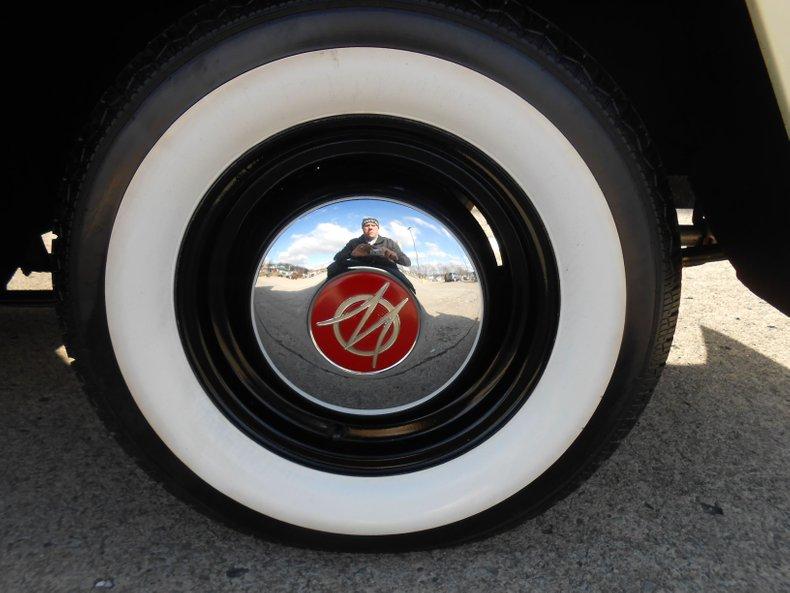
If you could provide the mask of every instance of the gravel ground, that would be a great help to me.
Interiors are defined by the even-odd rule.
[[[172,497],[128,460],[94,415],[68,367],[54,313],[48,309],[0,309],[0,591],[85,591],[109,589],[120,591],[452,591],[465,590],[606,591],[787,591],[790,586],[790,449],[787,436],[790,411],[790,320],[741,287],[727,262],[686,269],[679,326],[670,359],[657,390],[637,426],[612,458],[578,491],[540,517],[506,533],[475,544],[423,553],[380,555],[333,554],[282,547],[240,534],[214,523]]]

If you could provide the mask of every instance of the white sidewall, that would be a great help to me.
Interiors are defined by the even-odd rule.
[[[258,67],[228,82],[196,103],[168,129],[142,162],[125,193],[112,232],[106,268],[106,309],[112,343],[122,374],[140,410],[161,439],[191,470],[219,491],[254,510],[287,523],[334,533],[369,535],[405,533],[437,527],[472,516],[508,498],[538,477],[564,453],[588,422],[603,395],[615,365],[622,338],[626,302],[623,258],[616,229],[602,192],[584,161],[558,129],[521,97],[483,75],[453,63],[417,53],[378,48],[347,48],[301,54]],[[249,439],[216,408],[197,381],[181,346],[174,306],[174,278],[179,247],[192,214],[215,179],[245,151],[282,130],[315,119],[344,114],[378,114],[403,117],[437,126],[470,142],[499,163],[526,191],[543,221],[555,251],[560,278],[561,308],[555,345],[538,386],[511,421],[478,447],[446,463],[413,473],[382,477],[354,477],[321,472],[283,459]]]

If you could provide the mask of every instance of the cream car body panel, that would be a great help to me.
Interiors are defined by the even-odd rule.
[[[746,0],[749,11],[755,31],[784,121],[786,131],[790,137],[790,2],[786,0]]]

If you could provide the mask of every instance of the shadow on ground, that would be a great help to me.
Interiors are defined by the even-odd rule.
[[[196,513],[149,480],[122,452],[96,418],[64,360],[54,352],[61,344],[54,314],[47,309],[0,310],[0,469],[0,591],[84,591],[112,586],[114,591],[256,591],[419,590],[654,591],[685,590],[779,591],[788,581],[788,469],[790,462],[787,439],[789,370],[721,333],[703,328],[707,360],[704,365],[669,366],[643,418],[613,457],[580,490],[538,518],[498,536],[459,548],[407,554],[381,555],[332,554],[287,548],[241,535]]]

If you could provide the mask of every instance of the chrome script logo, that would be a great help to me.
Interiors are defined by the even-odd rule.
[[[358,373],[375,373],[391,368],[406,358],[416,343],[420,326],[419,312],[414,295],[389,274],[367,269],[343,274],[327,282],[315,296],[310,313],[310,333],[319,352],[333,364],[347,371]]]

